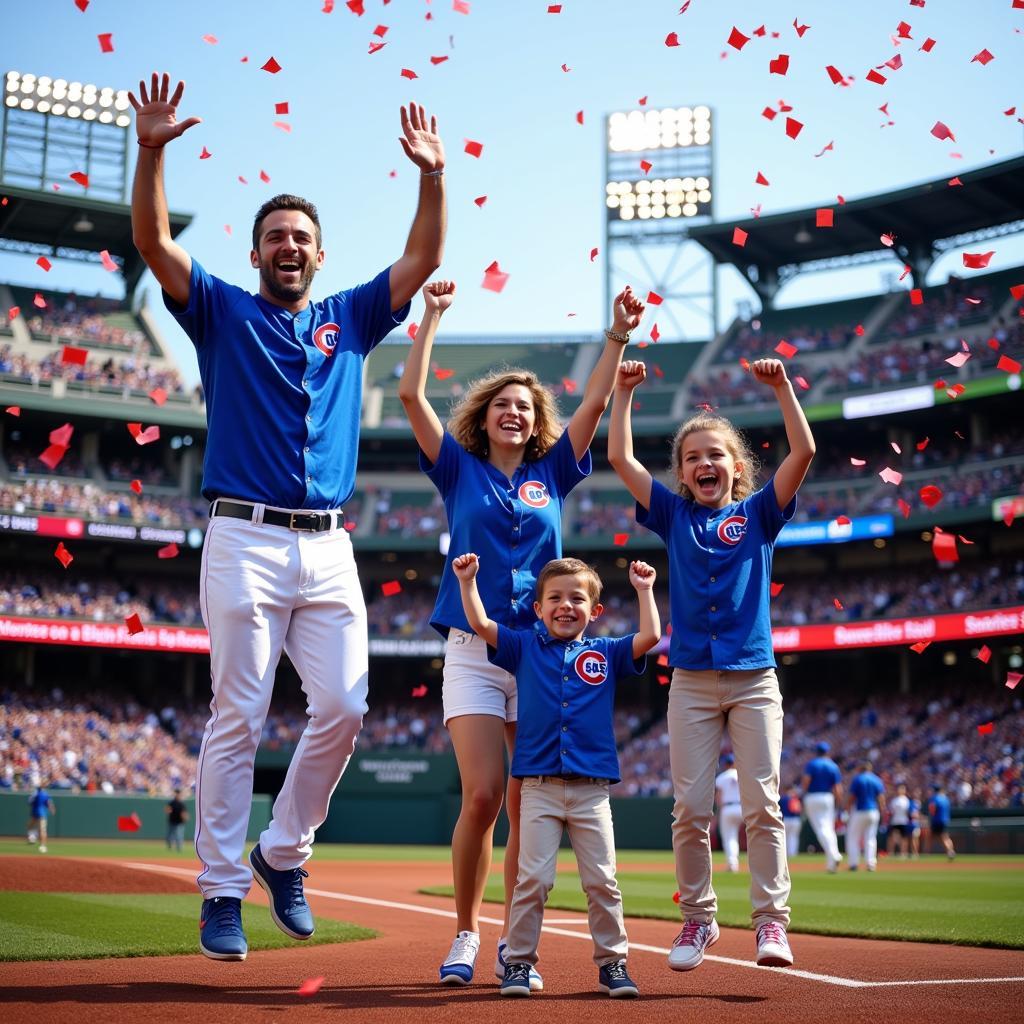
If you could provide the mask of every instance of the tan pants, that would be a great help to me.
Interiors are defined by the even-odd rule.
[[[788,926],[790,911],[788,900],[791,888],[786,853],[786,835],[779,805],[779,782],[783,724],[781,698],[775,669],[744,671],[692,671],[675,669],[669,694],[668,725],[674,797],[672,836],[681,911],[684,919],[711,922],[717,911],[717,899],[712,884],[710,832],[714,795],[714,785],[723,729],[728,728],[738,773],[742,812],[746,831],[754,925],[771,920]]]
[[[615,878],[616,864],[608,782],[558,781],[547,778],[523,780],[520,816],[520,847],[518,877],[511,905],[506,962],[536,964],[545,903],[556,878],[557,855],[563,831],[566,826],[579,867],[581,883],[588,900],[588,920],[594,944],[594,962],[599,966],[625,959],[629,950],[624,926],[621,894]]]

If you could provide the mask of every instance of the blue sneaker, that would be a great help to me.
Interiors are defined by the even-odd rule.
[[[270,867],[265,860],[257,843],[250,854],[249,860],[255,879],[268,894],[271,916],[278,927],[286,934],[295,939],[302,940],[308,939],[314,932],[314,920],[303,891],[303,880],[309,874],[302,868],[278,871]]]
[[[526,997],[531,995],[530,976],[530,965],[526,963],[512,963],[507,965],[500,989],[501,996]]]
[[[495,967],[495,976],[500,980],[504,980],[507,965],[505,956],[507,951],[507,941],[503,938],[499,939]],[[542,977],[534,966],[529,967],[529,981],[531,991],[538,992],[543,991],[544,986]]]
[[[247,954],[247,942],[241,925],[241,899],[232,897],[216,897],[203,901],[199,927],[200,950],[208,958],[225,961],[245,961]]]
[[[468,985],[473,979],[475,963],[479,948],[480,938],[478,933],[462,931],[457,934],[449,953],[439,970],[439,979],[442,984],[453,985]]]
[[[613,998],[624,997],[635,997],[639,995],[638,989],[627,973],[625,961],[621,959],[599,968],[599,990]]]

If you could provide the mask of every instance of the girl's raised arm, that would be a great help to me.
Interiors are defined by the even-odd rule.
[[[608,443],[608,459],[634,498],[645,508],[649,509],[653,480],[649,472],[634,458],[631,424],[631,411],[633,390],[647,377],[645,363],[631,360],[623,363],[619,368],[612,404]]]

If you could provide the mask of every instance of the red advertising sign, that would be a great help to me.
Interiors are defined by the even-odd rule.
[[[46,644],[162,651],[171,652],[209,653],[209,636],[204,628],[164,625],[147,625],[141,633],[131,634],[125,622],[85,622],[76,620],[31,618],[0,616],[0,640]]]

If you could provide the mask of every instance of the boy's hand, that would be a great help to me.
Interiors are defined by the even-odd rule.
[[[782,361],[774,358],[761,358],[750,364],[750,372],[758,382],[767,384],[776,389],[789,381]]]
[[[422,290],[427,312],[435,312],[442,313],[452,304],[456,287],[455,282],[448,280],[439,280],[427,283]]]
[[[611,329],[617,333],[627,333],[637,327],[645,311],[645,304],[638,299],[632,291],[631,286],[627,285],[613,300],[613,323]]]
[[[630,564],[629,571],[629,579],[631,584],[637,591],[652,590],[657,575],[654,567],[647,563],[642,561],[634,561]]]
[[[456,557],[452,563],[453,570],[460,581],[471,581],[476,577],[479,567],[479,559],[476,553],[467,553]]]
[[[642,361],[632,360],[626,360],[619,366],[616,384],[617,389],[622,391],[631,392],[646,379],[646,366]]]

